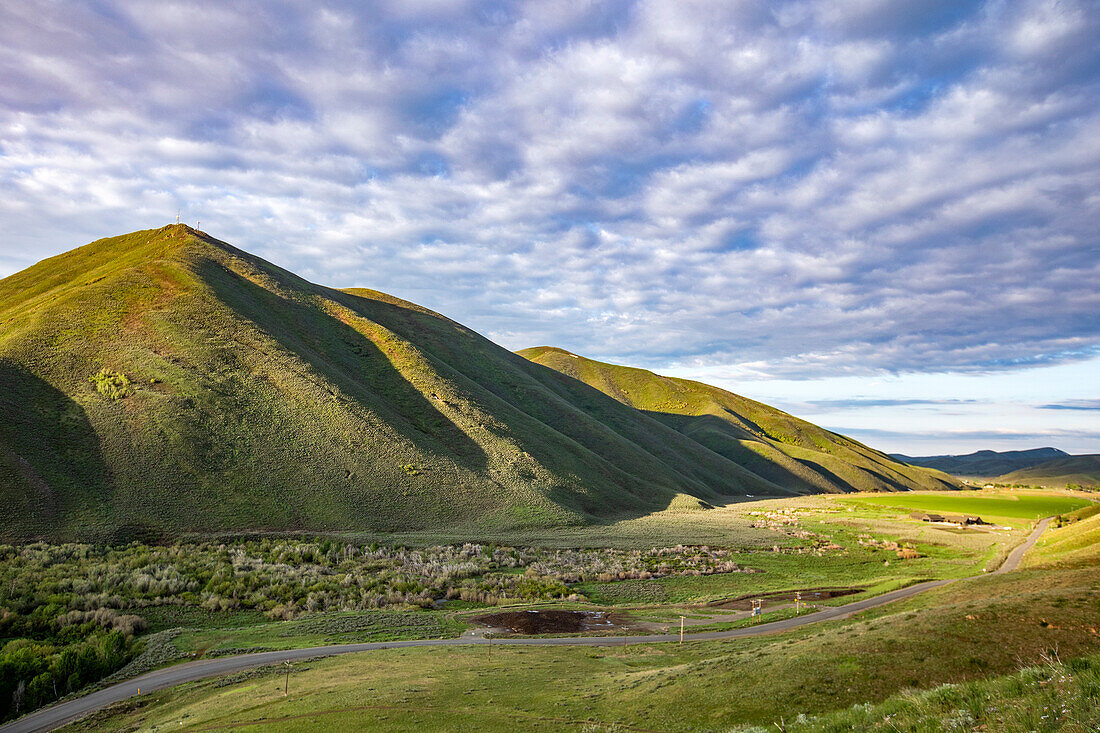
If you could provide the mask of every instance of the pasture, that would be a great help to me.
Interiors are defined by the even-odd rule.
[[[982,492],[908,492],[885,494],[847,495],[839,500],[846,504],[863,507],[879,507],[907,511],[921,511],[954,514],[969,514],[1006,520],[1011,524],[1036,520],[1043,517],[1071,512],[1088,505],[1088,501],[1082,498],[1045,492],[1000,491]]]

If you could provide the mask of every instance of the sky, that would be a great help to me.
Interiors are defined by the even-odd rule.
[[[1090,0],[738,2],[650,2],[398,0],[391,2],[60,2],[5,0],[0,10],[0,277],[97,238],[182,220],[324,285],[373,287],[428,306],[512,349],[547,344],[604,360],[700,379],[772,404],[883,449],[914,455],[1055,446],[1073,453],[1100,452],[1100,48],[1100,7]]]

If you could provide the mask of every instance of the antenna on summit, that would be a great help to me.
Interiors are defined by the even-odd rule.
[[[177,213],[176,225],[180,223],[180,211],[178,208]]]

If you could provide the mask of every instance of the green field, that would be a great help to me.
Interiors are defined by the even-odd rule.
[[[844,497],[843,502],[859,506],[875,506],[887,508],[942,513],[967,514],[1003,519],[1032,520],[1073,511],[1089,504],[1088,500],[1070,496],[1019,492],[970,492],[955,494],[906,492],[901,494],[853,496]]]

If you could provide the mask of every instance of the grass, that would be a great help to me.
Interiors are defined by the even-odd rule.
[[[167,605],[147,607],[141,610],[141,616],[147,621],[149,634],[176,628],[211,629],[232,629],[266,623],[268,620],[261,611],[253,609],[236,609],[220,611],[213,611],[198,607],[190,606]]]
[[[1061,565],[1087,561],[1096,557],[1097,549],[1100,545],[1100,504],[1094,504],[1069,514],[1070,521],[1063,526],[1049,529],[1039,541],[1036,546],[1025,558],[1025,565],[1036,566],[1055,564]]]
[[[1100,656],[1080,658],[1065,663],[1053,654],[1041,664],[995,679],[943,685],[923,692],[911,691],[894,696],[876,705],[856,705],[846,710],[818,716],[802,716],[790,722],[785,730],[795,733],[803,731],[838,732],[857,730],[903,733],[939,733],[945,730],[1047,731],[1088,731],[1100,729]]]
[[[286,622],[266,620],[237,627],[211,627],[183,630],[173,641],[180,652],[202,656],[222,656],[253,651],[297,648],[335,644],[413,639],[457,637],[467,626],[464,622],[456,620],[441,612],[423,611],[365,611],[314,614],[299,620]]]
[[[740,416],[710,428],[710,413],[688,420],[624,403],[574,378],[517,356],[436,313],[376,291],[325,289],[181,224],[100,240],[0,280],[0,486],[0,538],[117,542],[160,540],[187,534],[325,531],[390,532],[449,531],[467,538],[598,524],[667,509],[687,512],[738,494],[795,494],[815,490],[946,485],[931,473],[905,467],[867,448],[751,401],[698,385],[699,395]],[[733,422],[760,425],[760,433],[739,433]]]
[[[925,493],[912,493],[845,497],[844,501],[859,506],[875,506],[893,509],[976,515],[1001,520],[1035,520],[1039,518],[1073,511],[1089,504],[1087,500],[1070,496],[1036,493],[993,491],[984,491],[961,494]]]

